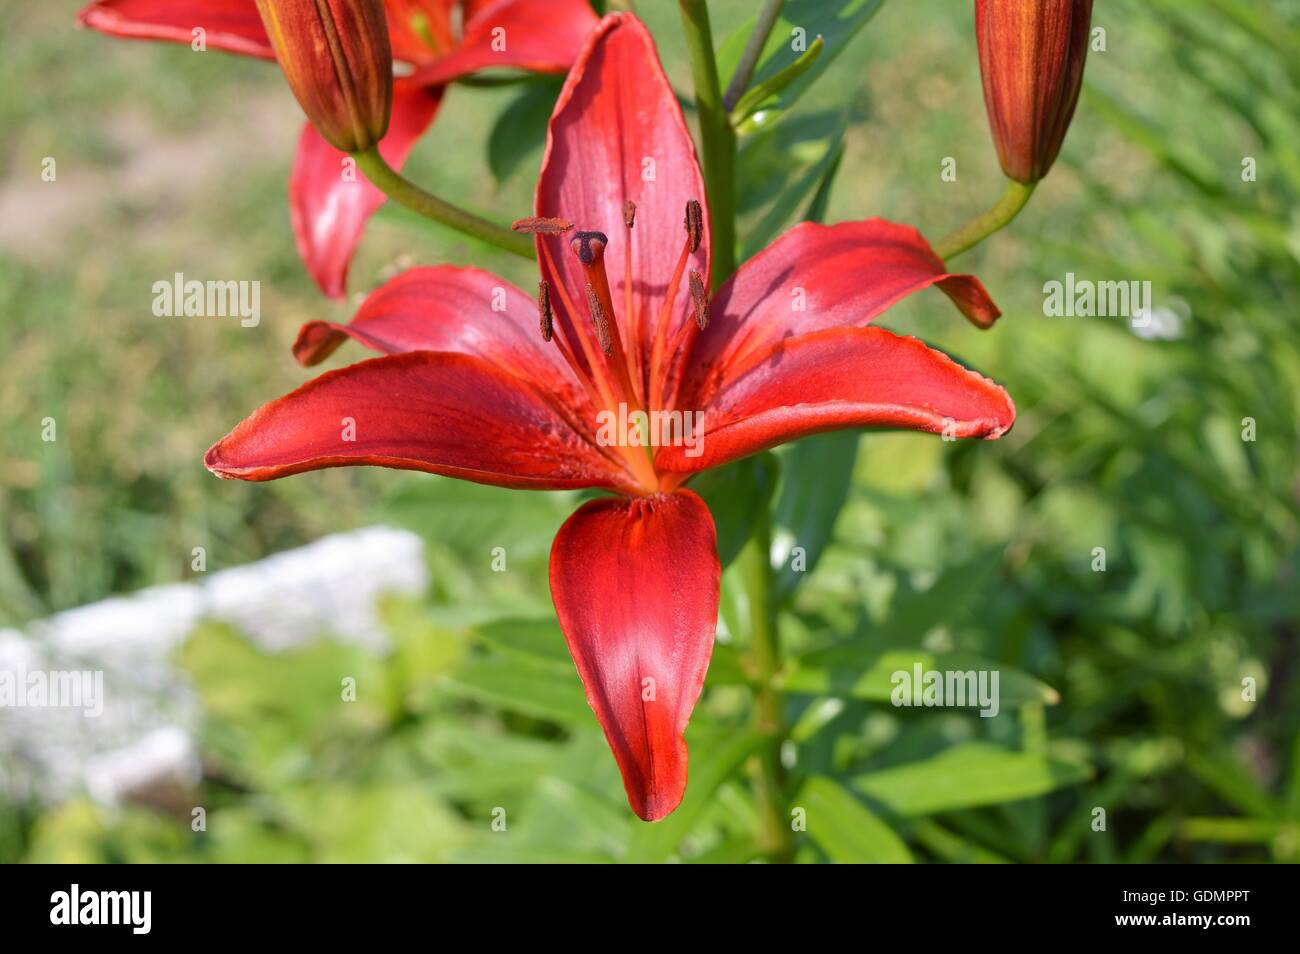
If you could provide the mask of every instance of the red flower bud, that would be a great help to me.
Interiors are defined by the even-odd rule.
[[[392,99],[392,56],[383,0],[255,0],[277,58],[293,92],[310,121],[331,145],[345,152],[363,151],[378,142],[387,131]]]
[[[1044,177],[1056,159],[1077,104],[1088,45],[1092,0],[975,0],[976,31],[986,106],[1001,165],[1007,176],[1022,183],[1033,183]]]

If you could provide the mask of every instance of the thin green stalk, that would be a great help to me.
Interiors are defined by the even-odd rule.
[[[405,178],[389,166],[375,147],[353,154],[358,166],[372,183],[391,199],[424,217],[526,258],[535,258],[534,242],[529,238],[481,218],[429,193]]]
[[[697,110],[702,142],[703,166],[711,226],[712,279],[715,289],[735,271],[735,196],[734,191],[735,133],[724,105],[718,75],[706,0],[679,0],[686,40],[692,64]]]
[[[746,91],[763,50],[774,26],[784,6],[785,0],[766,0],[748,40],[726,92],[723,103],[728,112],[732,111],[737,103]]]
[[[1004,193],[991,208],[941,239],[934,247],[936,254],[945,261],[973,247],[1011,222],[1026,204],[1034,190],[1035,184],[1026,184],[1009,179]]]
[[[794,855],[794,836],[787,810],[785,771],[781,761],[781,750],[786,738],[783,697],[776,683],[781,663],[780,643],[772,592],[771,533],[767,509],[765,504],[756,516],[752,533],[739,557],[747,599],[750,634],[748,667],[753,680],[753,728],[762,741],[751,763],[751,769],[759,817],[758,843],[765,856],[774,862],[790,863]]]

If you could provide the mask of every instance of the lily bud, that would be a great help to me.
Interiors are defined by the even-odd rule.
[[[1028,184],[1043,179],[1057,157],[1078,100],[1088,45],[1092,0],[975,0],[976,33],[986,106],[1002,169],[1009,178]]]
[[[363,151],[377,143],[387,131],[392,100],[393,81],[391,48],[383,0],[255,0],[277,58],[293,92],[310,121],[330,144],[345,152]]]

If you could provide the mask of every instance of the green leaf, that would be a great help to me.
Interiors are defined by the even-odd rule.
[[[968,654],[932,652],[908,648],[867,650],[860,640],[809,653],[790,661],[782,681],[784,691],[817,695],[838,695],[873,701],[890,701],[895,687],[893,676],[900,671],[912,677],[916,664],[924,671],[957,672],[994,672],[998,673],[997,704],[1003,709],[1010,709],[1029,702],[1053,704],[1060,700],[1056,691],[1028,674],[991,660]],[[979,706],[979,699],[969,699],[968,706]]]
[[[777,96],[789,85],[809,70],[824,50],[824,40],[819,36],[798,59],[764,82],[754,85],[739,100],[732,112],[733,124],[739,127],[748,119],[765,108],[775,105]]]
[[[1007,858],[950,832],[931,821],[923,820],[911,824],[910,828],[912,836],[925,847],[943,860],[954,863],[1003,864],[1010,863]]]
[[[574,669],[564,636],[555,617],[528,619],[510,618],[491,621],[474,628],[473,634],[489,645],[506,653],[519,654],[535,662],[549,664],[569,673],[573,673]]]
[[[957,745],[932,758],[858,776],[852,782],[853,788],[899,816],[909,818],[1036,797],[1086,780],[1093,774],[1086,765],[1008,750],[977,742]]]
[[[824,168],[819,179],[816,191],[804,215],[804,221],[822,224],[828,214],[830,194],[844,155],[844,145],[841,139],[825,163],[821,164]]]
[[[674,812],[653,825],[634,819],[629,836],[627,862],[656,863],[668,859],[704,813],[713,803],[713,795],[717,788],[733,774],[761,741],[758,737],[744,732],[714,731],[699,739],[700,732],[688,740],[691,748],[690,782],[682,802]]]
[[[800,117],[750,138],[738,153],[739,202],[742,213],[749,215],[762,209],[759,219],[744,229],[743,255],[746,260],[765,247],[796,218],[805,199],[823,184],[840,158],[845,131],[853,114],[849,109]]]
[[[768,507],[777,483],[779,468],[776,457],[764,452],[707,472],[689,486],[702,497],[712,513],[717,531],[719,557],[724,567],[732,562],[748,538],[753,514],[762,508]]]
[[[925,590],[904,592],[893,597],[887,617],[881,628],[888,633],[891,642],[918,642],[935,627],[953,622],[956,610],[969,612],[992,582],[1000,568],[1003,549],[1000,545],[979,551],[964,562],[945,568],[941,575]]]
[[[791,80],[762,112],[762,120],[752,125],[765,127],[777,121],[816,81],[846,48],[851,40],[882,5],[883,0],[789,0],[773,28],[751,80],[751,89],[762,87],[787,70],[809,51],[819,36],[826,48],[801,74]],[[756,21],[754,16],[744,23],[723,42],[717,54],[719,75],[727,79],[733,75]]]
[[[394,524],[413,530],[436,546],[445,548],[486,569],[492,564],[494,546],[504,548],[509,561],[539,558],[548,554],[554,535],[573,508],[573,496],[568,494],[526,493],[453,479],[423,476],[403,481],[384,499],[379,509],[380,515]]]
[[[1223,844],[1251,844],[1272,842],[1281,832],[1287,823],[1272,820],[1239,818],[1188,818],[1180,824],[1179,833],[1182,838],[1193,841],[1200,841]]]
[[[399,703],[393,682],[377,652],[324,640],[307,646],[276,653],[265,652],[226,625],[209,623],[199,626],[177,653],[177,663],[189,674],[199,694],[207,720],[206,742],[240,777],[270,786],[301,774],[322,751],[366,737],[393,719]],[[355,702],[344,698],[347,688],[355,689]]]
[[[508,179],[524,160],[539,152],[544,147],[549,118],[559,94],[563,80],[547,78],[526,83],[518,94],[499,114],[488,138],[488,158],[490,170],[498,185]]]
[[[577,672],[561,673],[550,663],[492,655],[478,658],[464,664],[443,685],[448,691],[470,697],[499,708],[560,722],[585,724],[595,718],[587,704]]]
[[[1231,753],[1204,753],[1195,748],[1190,748],[1186,755],[1187,766],[1200,780],[1228,802],[1243,812],[1261,818],[1278,818],[1282,813],[1281,808],[1272,796],[1255,784],[1247,771]]]
[[[776,594],[778,599],[787,599],[806,576],[812,572],[831,537],[834,524],[847,498],[857,454],[859,433],[855,431],[840,431],[810,437],[796,443],[781,455],[781,485],[773,515],[772,561],[777,571]],[[801,549],[802,570],[795,570],[794,548]]]
[[[806,811],[807,833],[833,861],[841,863],[911,863],[913,858],[906,845],[895,832],[857,798],[832,779],[824,776],[814,776],[806,781],[794,803]]]

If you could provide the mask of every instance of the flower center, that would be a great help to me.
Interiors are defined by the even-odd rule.
[[[701,274],[687,269],[690,257],[703,241],[703,209],[696,199],[685,203],[683,247],[648,336],[640,323],[651,318],[634,305],[632,273],[632,242],[637,213],[636,203],[626,200],[621,211],[625,230],[622,323],[614,302],[605,259],[609,238],[604,232],[586,229],[574,231],[574,223],[559,217],[531,217],[514,222],[515,231],[556,237],[573,232],[568,245],[582,272],[582,294],[574,296],[564,287],[553,288],[544,280],[538,282],[539,327],[544,341],[554,343],[586,388],[595,405],[612,414],[634,412],[644,415],[668,410],[675,400],[684,364],[698,334],[708,326],[709,314],[707,291]],[[664,490],[654,467],[652,446],[618,447],[618,453],[645,493]],[[693,320],[683,321],[669,339],[669,328],[683,279],[687,279]],[[556,323],[551,293],[559,294],[569,321]],[[547,243],[539,243],[539,251],[553,274],[559,274]]]

